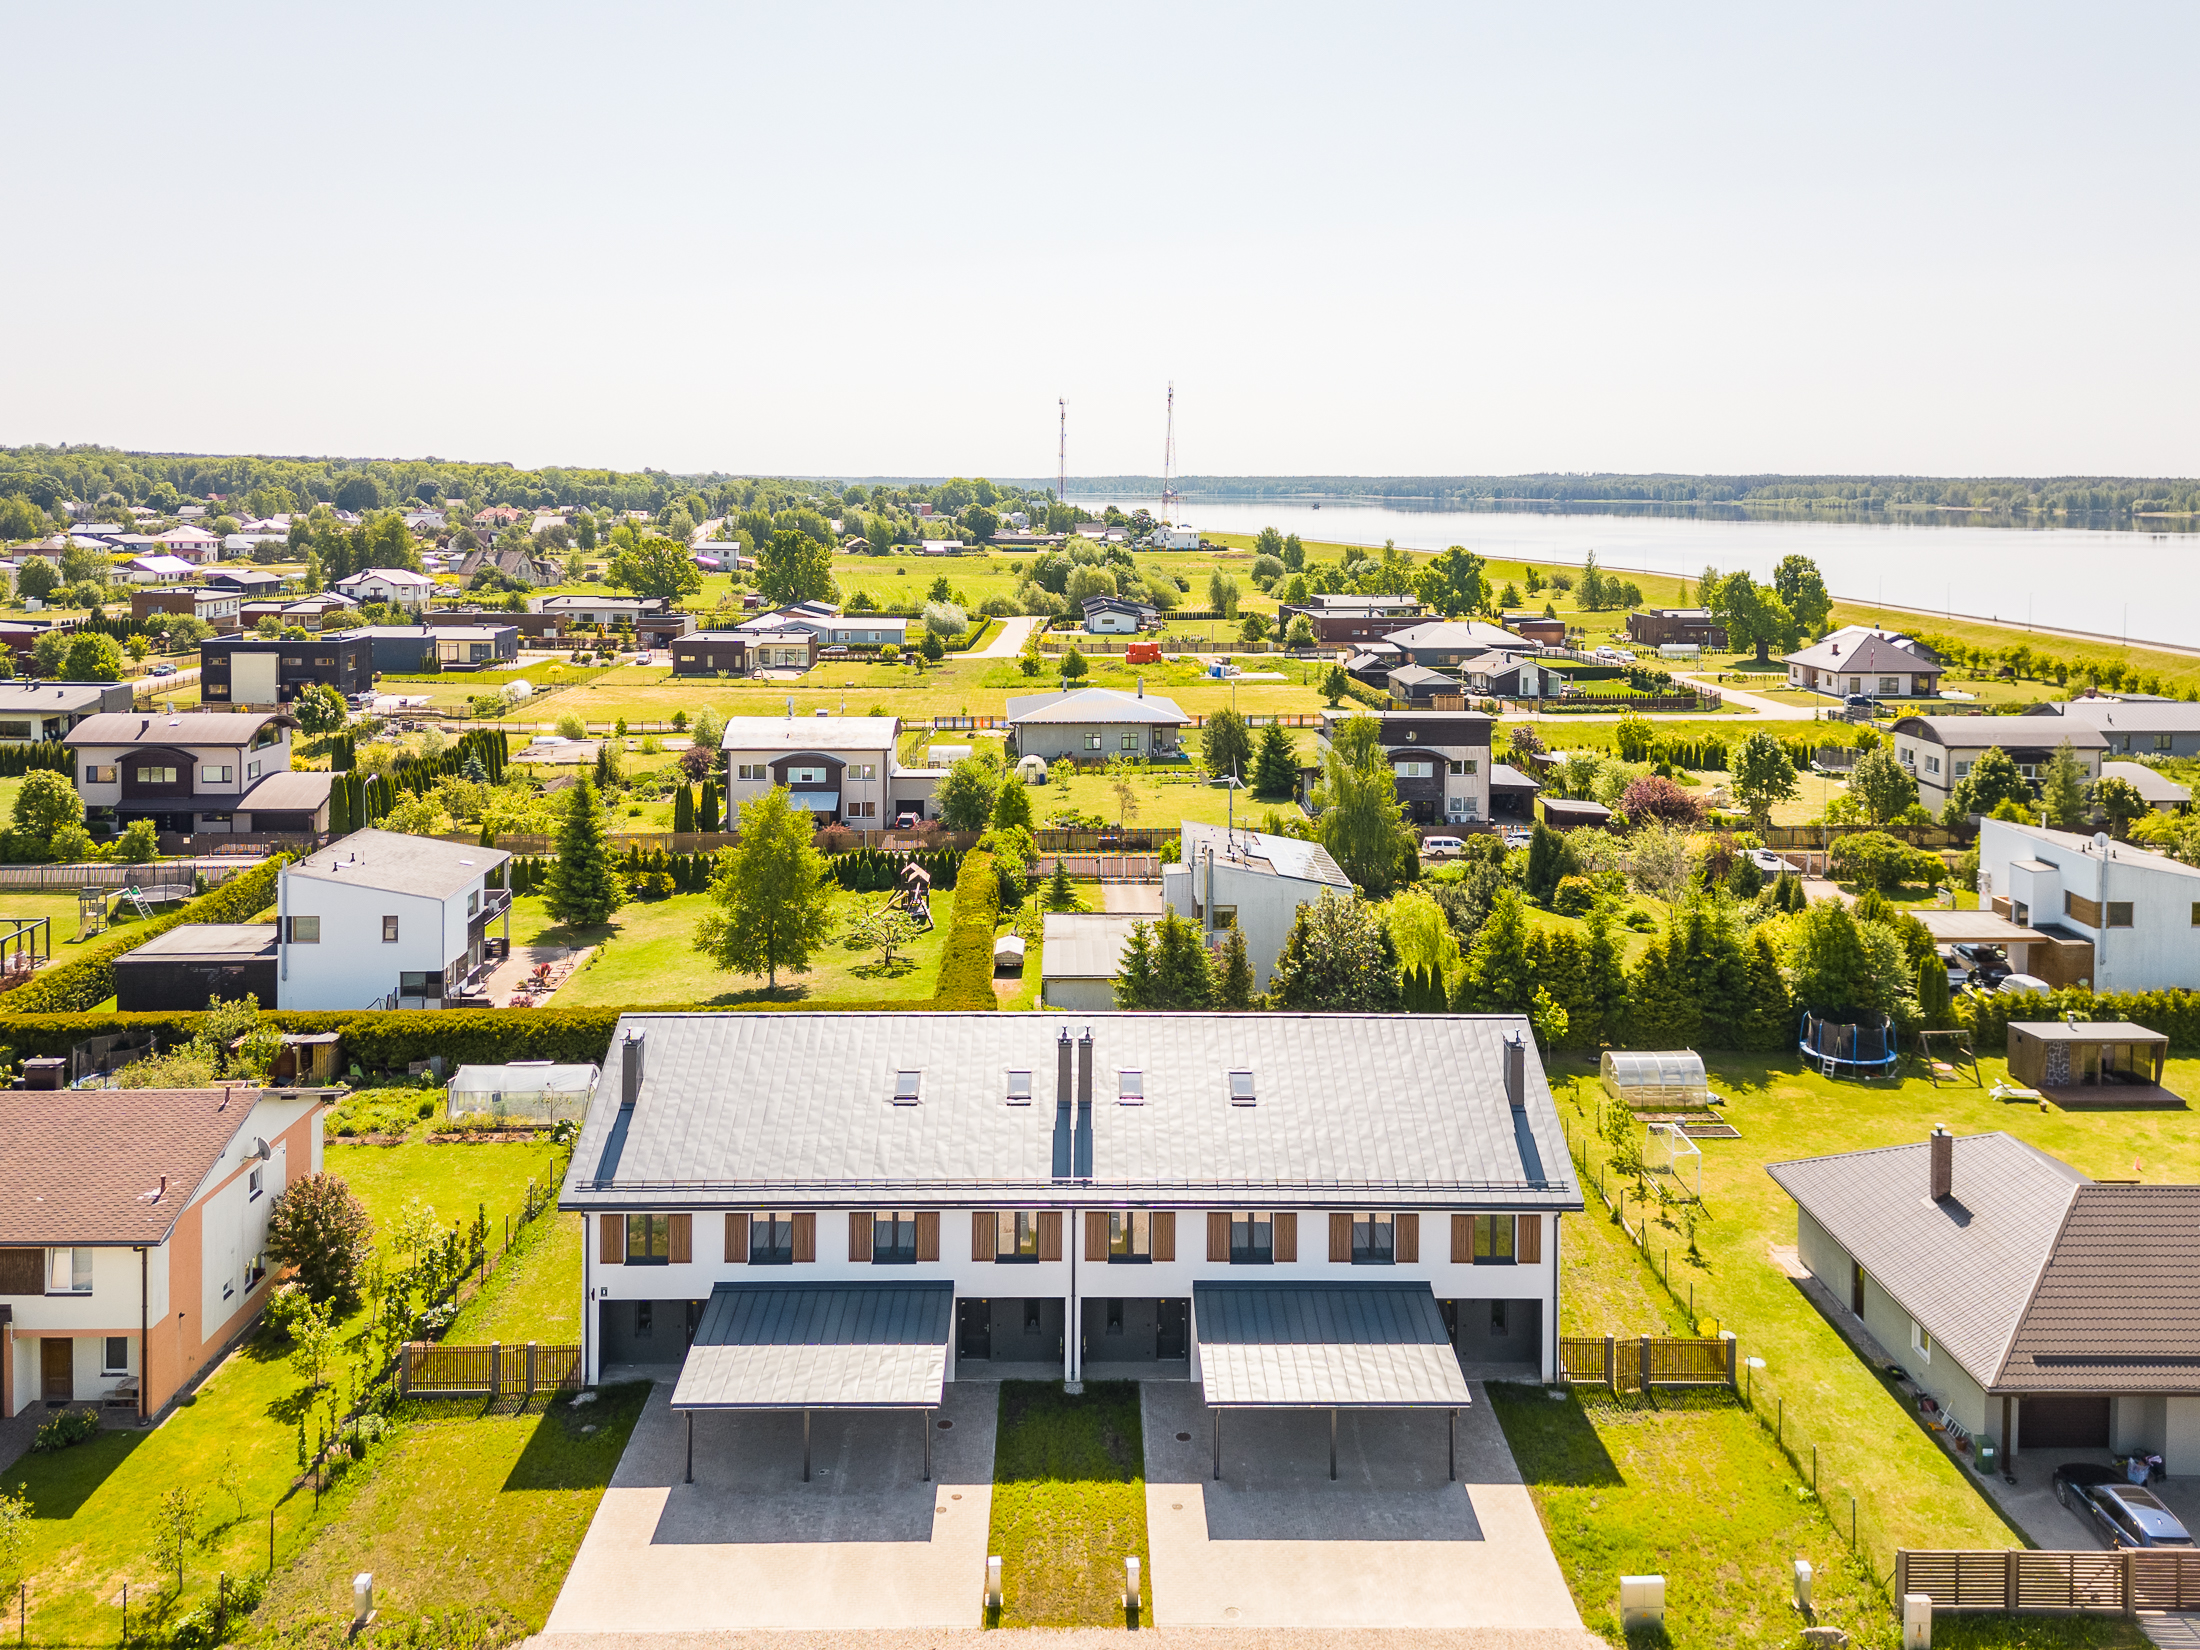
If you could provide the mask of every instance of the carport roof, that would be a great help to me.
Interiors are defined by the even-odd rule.
[[[814,1283],[717,1283],[706,1303],[670,1403],[679,1409],[847,1408],[929,1408],[941,1403],[955,1292],[950,1280]]]
[[[1323,1283],[1194,1281],[1194,1312],[1205,1401],[1213,1407],[1465,1407],[1471,1397],[1428,1282]]]

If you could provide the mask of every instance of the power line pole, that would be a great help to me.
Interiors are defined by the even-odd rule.
[[[1058,474],[1057,503],[1066,503],[1066,398],[1059,398]]]
[[[1169,381],[1167,396],[1167,416],[1163,484],[1161,498],[1161,520],[1173,524],[1177,492],[1175,485],[1176,452],[1173,431],[1173,381]]]

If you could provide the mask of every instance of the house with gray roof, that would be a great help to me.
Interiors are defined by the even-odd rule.
[[[1008,697],[1005,706],[1017,757],[1036,755],[1049,762],[1062,757],[1081,763],[1101,763],[1119,755],[1135,759],[1176,754],[1182,732],[1191,726],[1191,718],[1168,697],[1146,695],[1142,683],[1135,693],[1100,687]]]
[[[2007,1454],[2109,1449],[2160,1454],[2171,1476],[2200,1475],[2200,1186],[2098,1184],[2067,1164],[2004,1132],[1958,1138],[1939,1128],[1925,1141],[1771,1165],[1767,1172],[1796,1201],[1800,1263],[1830,1297],[1820,1307],[1858,1319],[1961,1436],[1994,1436]]]
[[[1861,693],[1877,697],[1929,697],[1937,695],[1944,668],[1935,656],[1909,639],[1888,633],[1852,627],[1835,633],[1811,647],[1782,656],[1791,687],[1840,697]]]
[[[1443,670],[1457,667],[1469,659],[1494,649],[1524,650],[1530,647],[1520,635],[1483,621],[1461,620],[1430,620],[1388,633],[1384,640],[1397,647],[1412,664]]]
[[[1921,805],[1938,814],[1955,788],[1990,747],[2004,750],[2038,794],[2040,774],[2062,743],[2069,742],[2088,782],[2095,779],[2109,742],[2099,730],[2061,717],[2032,714],[2005,716],[1977,714],[1901,717],[1891,729],[1895,758],[1917,781]]]
[[[2047,703],[2037,709],[2095,729],[2101,734],[2110,753],[2119,756],[2191,756],[2200,753],[2200,703],[2140,696],[2128,697],[2090,693],[2071,700]]]
[[[1353,889],[1350,880],[1321,844],[1293,837],[1185,821],[1180,824],[1179,860],[1163,867],[1163,898],[1172,909],[1201,928],[1212,946],[1232,927],[1244,934],[1256,989],[1266,990],[1301,907],[1317,901],[1326,890],[1350,899]]]
[[[1523,1377],[1555,1375],[1560,1222],[1584,1205],[1527,1021],[1516,1015],[637,1013],[622,1016],[562,1186],[559,1206],[586,1221],[581,1298],[586,1381],[623,1366],[679,1366],[674,1410],[934,1408],[949,1380],[1019,1373],[1074,1382],[1115,1373],[1202,1382],[1211,1406],[1459,1408],[1470,1402],[1463,1369],[1504,1364]],[[830,1322],[843,1333],[797,1335],[787,1325]]]
[[[2190,787],[2178,783],[2156,769],[2138,761],[2103,761],[2100,772],[2101,779],[2120,779],[2134,786],[2155,813],[2182,813],[2189,809],[2191,801]]]

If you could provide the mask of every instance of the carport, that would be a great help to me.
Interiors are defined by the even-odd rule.
[[[953,1284],[944,1280],[846,1283],[718,1282],[706,1302],[670,1404],[687,1415],[685,1482],[693,1483],[693,1424],[697,1410],[800,1410],[803,1420],[803,1482],[811,1478],[811,1412],[822,1409],[906,1409],[918,1412],[923,1434],[923,1481],[931,1480],[931,1413],[941,1402],[953,1316]]]
[[[1449,1478],[1457,1479],[1457,1412],[1472,1400],[1429,1283],[1373,1280],[1335,1283],[1194,1281],[1194,1320],[1204,1400],[1213,1415],[1213,1478],[1221,1479],[1222,1415],[1225,1409],[1308,1409],[1329,1411],[1330,1479],[1336,1480],[1337,1410],[1441,1408],[1449,1412]]]

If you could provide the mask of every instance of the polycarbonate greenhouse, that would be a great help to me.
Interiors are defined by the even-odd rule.
[[[1602,1056],[1600,1070],[1602,1084],[1609,1097],[1636,1110],[1700,1110],[1713,1104],[1702,1059],[1695,1051],[1629,1052],[1607,1050]]]
[[[447,1115],[453,1119],[468,1114],[489,1114],[518,1121],[549,1124],[567,1118],[583,1120],[600,1072],[594,1064],[562,1065],[541,1061],[484,1066],[461,1066],[448,1084]]]

